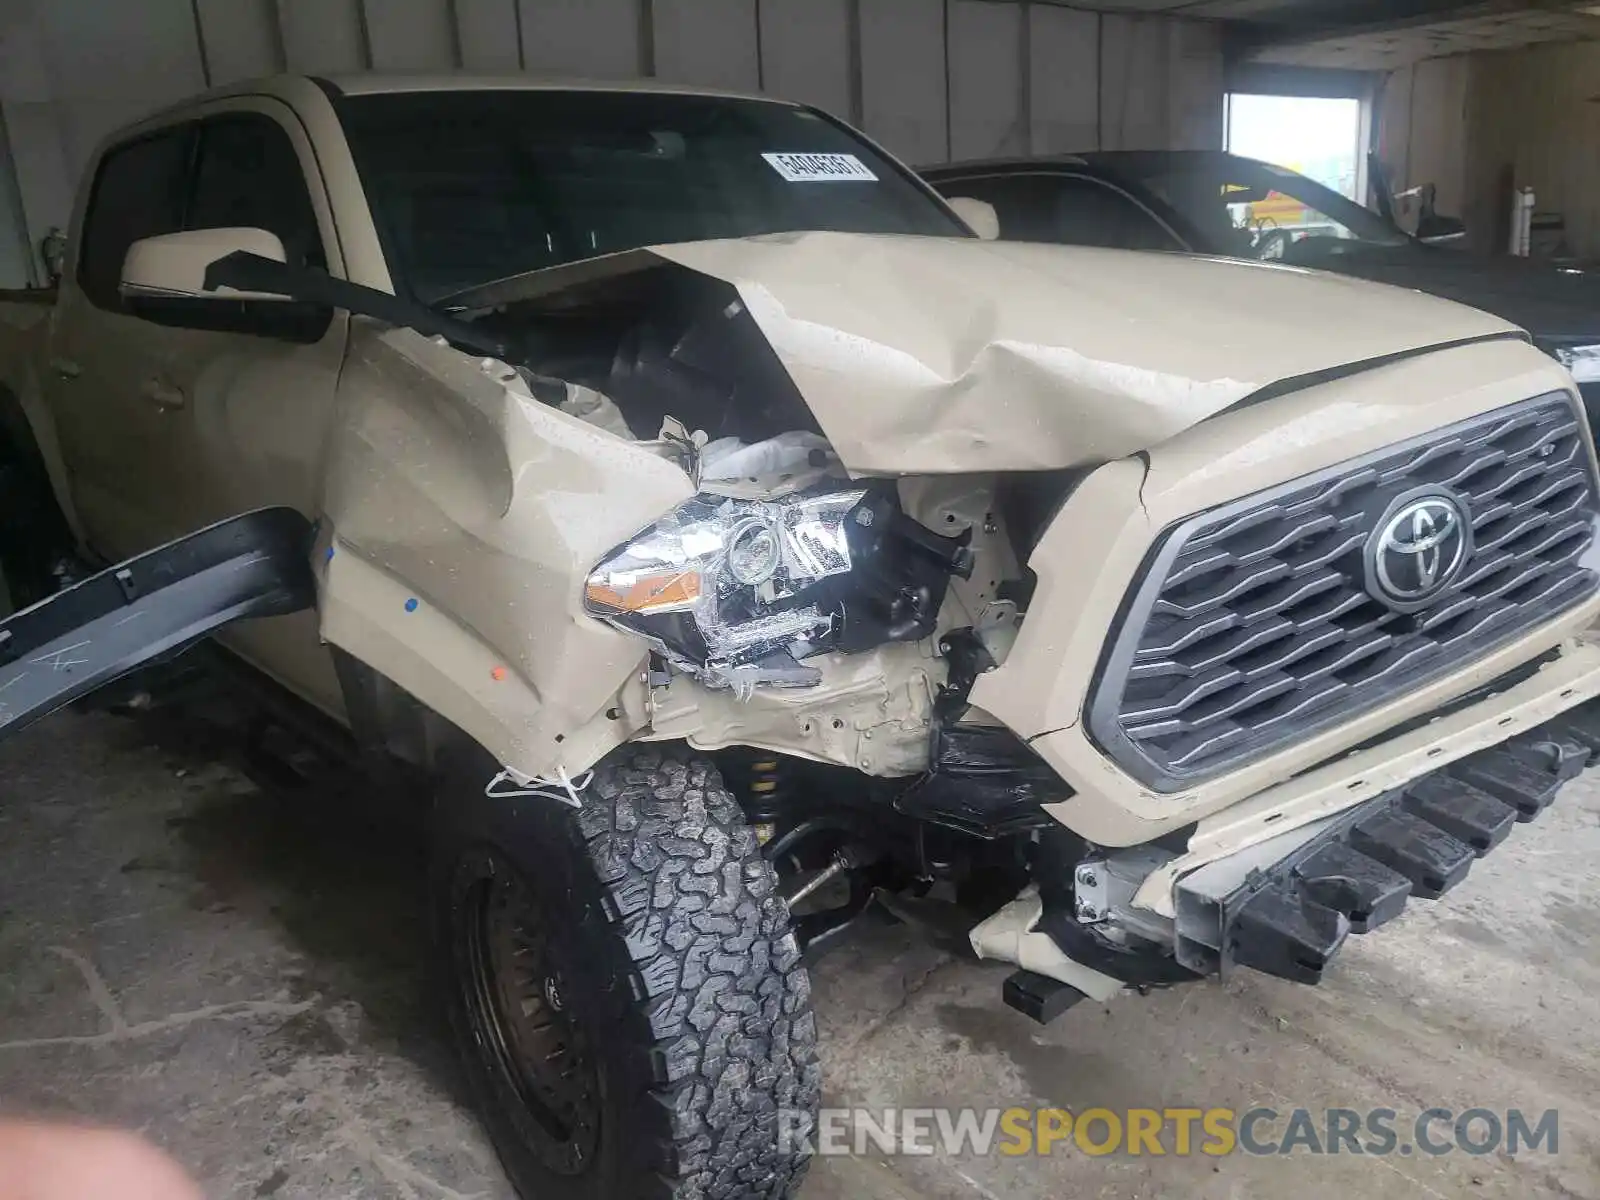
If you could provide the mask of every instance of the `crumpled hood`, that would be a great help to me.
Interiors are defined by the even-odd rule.
[[[1065,468],[1114,459],[1157,444],[1271,385],[1466,340],[1519,335],[1514,325],[1442,299],[1322,273],[1195,256],[967,239],[809,232],[659,246],[505,280],[451,299],[466,306],[512,301],[670,261],[733,285],[842,460],[856,473],[934,473]]]

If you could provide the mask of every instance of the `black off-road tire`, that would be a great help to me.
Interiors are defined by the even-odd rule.
[[[452,1025],[480,1114],[514,1185],[527,1200],[610,1197],[715,1200],[792,1196],[805,1171],[820,1082],[808,980],[775,877],[714,764],[673,749],[624,748],[596,769],[579,810],[542,796],[486,798],[483,788],[494,768],[481,755],[445,789],[436,812],[435,912]],[[482,981],[519,973],[488,970],[508,905],[525,903],[529,916],[514,937],[513,965],[539,964],[509,1010]],[[531,1011],[535,1054],[518,1057],[509,1027],[525,1031]],[[529,1061],[548,1056],[563,1070],[554,1081],[528,1074]]]

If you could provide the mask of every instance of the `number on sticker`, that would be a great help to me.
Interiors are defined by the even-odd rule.
[[[849,181],[877,181],[877,176],[852,153],[796,153],[765,153],[761,156],[785,179],[790,182]]]

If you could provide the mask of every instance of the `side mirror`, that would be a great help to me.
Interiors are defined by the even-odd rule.
[[[1000,233],[1000,225],[997,212],[993,204],[971,197],[958,196],[947,198],[947,204],[981,240],[998,240]]]
[[[287,260],[281,240],[273,233],[258,228],[236,227],[195,230],[155,236],[134,241],[127,250],[122,269],[120,291],[125,298],[208,299],[235,301],[286,301],[291,298],[278,293],[245,291],[224,287],[208,291],[204,284],[207,268],[219,259],[241,251],[282,264]]]
[[[1443,216],[1430,212],[1425,212],[1419,216],[1416,232],[1417,239],[1429,244],[1446,243],[1464,238],[1467,233],[1465,223],[1459,218]]]

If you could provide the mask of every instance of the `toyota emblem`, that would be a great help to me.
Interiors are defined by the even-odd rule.
[[[1449,493],[1433,490],[1401,496],[1389,506],[1369,539],[1365,554],[1368,592],[1398,611],[1411,611],[1428,605],[1454,581],[1471,554],[1471,524],[1462,503]]]

